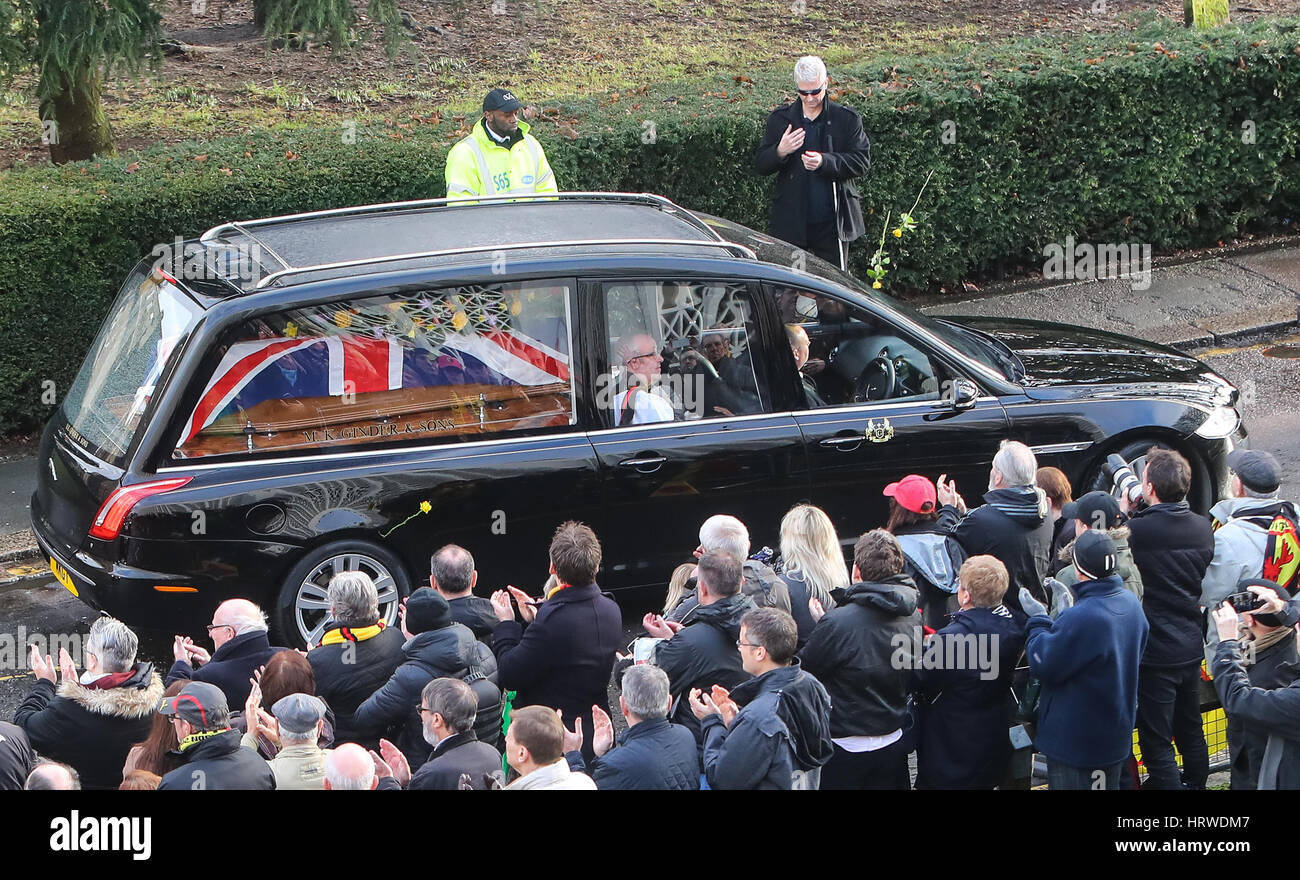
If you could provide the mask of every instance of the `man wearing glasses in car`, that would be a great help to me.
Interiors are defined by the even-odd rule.
[[[673,421],[675,417],[674,405],[662,389],[653,384],[661,377],[663,358],[653,337],[647,334],[639,333],[622,338],[615,347],[615,360],[624,367],[627,389],[615,396],[615,424],[621,426]]]
[[[755,156],[756,169],[763,174],[778,174],[773,189],[769,232],[774,236],[813,253],[842,269],[846,269],[847,244],[863,235],[864,227],[858,192],[852,179],[865,173],[869,166],[870,143],[864,132],[859,113],[827,99],[828,78],[824,63],[816,56],[804,56],[796,62],[794,73],[799,100],[775,109],[767,120],[764,138]]]

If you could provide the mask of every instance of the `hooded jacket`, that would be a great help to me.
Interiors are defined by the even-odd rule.
[[[1150,628],[1135,595],[1125,589],[1118,574],[1105,578],[1080,582],[1074,589],[1077,602],[1054,621],[1046,615],[1036,615],[1027,622],[1026,652],[1031,673],[1043,683],[1039,707],[1036,749],[1051,759],[1076,768],[1094,768],[1115,765],[1130,756],[1136,715],[1138,671]]]
[[[917,740],[917,789],[992,789],[1004,780],[1013,751],[1008,733],[1017,704],[1010,690],[1017,661],[1024,647],[1024,631],[1006,607],[974,608],[957,612],[950,624],[928,639],[916,673],[919,691],[919,732]]]
[[[1203,653],[1204,632],[1202,615],[1199,607],[1202,582],[1214,554],[1215,540],[1209,520],[1189,509],[1185,502],[1157,504],[1135,513],[1129,519],[1131,553],[1143,581],[1142,605],[1150,626],[1150,637],[1142,664],[1154,668],[1176,668],[1199,662]]]
[[[776,668],[731,689],[731,698],[742,708],[727,728],[718,714],[706,716],[703,726],[705,740],[703,764],[711,788],[726,790],[779,789],[818,789],[821,768],[833,755],[830,727],[830,696],[818,680],[800,667],[797,657],[789,666]]]
[[[702,741],[701,725],[690,710],[686,696],[692,688],[708,689],[717,684],[729,690],[751,677],[743,669],[741,657],[736,645],[742,616],[755,607],[751,599],[741,592],[708,605],[698,606],[683,621],[684,627],[671,638],[656,645],[653,662],[667,674],[674,706],[669,719],[690,729],[698,740]]]
[[[919,592],[919,602],[927,626],[937,630],[946,625],[958,608],[956,597],[959,570],[966,558],[966,551],[949,533],[957,518],[955,508],[946,508],[947,512],[932,522],[921,522],[901,527],[894,533],[904,554],[904,571],[913,581]]]
[[[229,729],[200,739],[187,747],[183,742],[181,752],[184,763],[164,776],[157,790],[274,790],[276,786],[275,776],[269,764],[252,750],[241,746],[241,736],[237,730]]]
[[[1252,734],[1263,739],[1266,744],[1258,762],[1256,785],[1259,790],[1300,790],[1300,680],[1293,681],[1287,686],[1269,690],[1251,686],[1241,660],[1239,641],[1223,641],[1218,645],[1213,666],[1213,681],[1228,718],[1235,718]]]
[[[969,556],[990,554],[1002,561],[1008,570],[1009,588],[1002,602],[1012,611],[1024,617],[1018,594],[1021,587],[1028,589],[1040,602],[1046,599],[1042,583],[1048,572],[1054,527],[1045,493],[1035,487],[1022,486],[991,490],[982,497],[985,503],[957,521],[950,532]]]
[[[378,749],[378,735],[364,737],[354,728],[353,715],[359,707],[387,682],[404,660],[403,646],[406,639],[397,627],[386,627],[370,638],[348,639],[342,643],[322,644],[308,652],[307,658],[312,668],[315,682],[315,695],[324,700],[334,712],[334,739],[340,742],[357,742],[370,749]],[[345,629],[336,624],[327,628],[326,632]]]
[[[829,610],[816,626],[800,655],[803,668],[823,684],[831,697],[831,735],[837,738],[855,736],[883,736],[902,728],[906,715],[907,697],[914,683],[912,668],[913,646],[920,639],[921,619],[917,609],[917,592],[908,576],[899,574],[881,583],[857,583],[844,590],[832,591],[840,607]]]
[[[163,684],[150,663],[140,662],[119,683],[107,688],[103,679],[88,686],[66,679],[57,686],[45,680],[39,680],[15,713],[15,723],[24,729],[32,747],[44,757],[68,764],[76,769],[85,789],[117,789],[122,780],[122,769],[131,746],[146,739],[150,732],[153,716],[163,696]]]
[[[1292,502],[1273,499],[1233,498],[1217,502],[1210,511],[1214,533],[1214,555],[1201,583],[1200,604],[1208,609],[1216,606],[1236,590],[1239,581],[1246,578],[1268,577],[1263,571],[1269,528],[1276,516],[1283,515],[1300,525],[1296,507]],[[1209,630],[1217,643],[1217,633],[1212,625]]]
[[[1143,586],[1141,576],[1134,562],[1129,542],[1130,530],[1125,526],[1118,526],[1105,532],[1115,542],[1117,553],[1116,572],[1122,579],[1124,587],[1135,595],[1140,601],[1143,597]],[[1067,565],[1056,574],[1057,579],[1068,586],[1073,586],[1081,580],[1073,562],[1073,551],[1076,537],[1063,546],[1057,558]]]
[[[404,660],[384,685],[356,709],[352,719],[353,729],[364,736],[396,733],[395,741],[416,770],[429,756],[429,747],[423,736],[423,724],[418,710],[423,688],[435,678],[448,677],[470,682],[470,678],[492,682],[494,686],[482,694],[475,688],[479,701],[475,724],[476,733],[481,729],[491,734],[500,729],[502,707],[499,690],[495,687],[497,664],[491,650],[477,640],[469,629],[461,624],[452,623],[447,626],[415,634],[402,647]]]

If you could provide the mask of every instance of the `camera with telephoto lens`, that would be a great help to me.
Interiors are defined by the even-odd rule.
[[[1112,481],[1112,494],[1118,499],[1128,498],[1130,506],[1135,509],[1145,507],[1140,478],[1134,467],[1127,462],[1119,454],[1110,454],[1102,466],[1103,474]]]
[[[1229,595],[1223,602],[1230,604],[1233,609],[1239,614],[1254,611],[1265,604],[1264,600],[1252,592],[1240,592]]]

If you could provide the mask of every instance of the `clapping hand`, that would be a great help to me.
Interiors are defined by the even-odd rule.
[[[1048,615],[1048,611],[1047,607],[1034,597],[1027,588],[1021,587],[1018,594],[1021,606],[1025,613],[1030,617]]]
[[[936,482],[936,491],[937,499],[940,505],[952,505],[962,514],[967,513],[967,506],[962,497],[956,490],[955,481],[948,481],[945,474],[941,474]]]
[[[55,667],[52,658],[48,655],[42,656],[37,646],[33,644],[30,649],[30,665],[33,673],[37,679],[56,683]]]
[[[64,681],[77,681],[79,677],[75,664],[71,656],[64,647],[60,647],[59,658],[61,679]]]
[[[505,590],[497,590],[491,595],[490,600],[497,617],[502,622],[515,620],[515,613],[511,603],[510,593]]]
[[[719,685],[714,685],[711,690],[710,696],[722,717],[725,725],[729,727],[739,711],[739,706],[730,698],[728,689],[724,688]]]
[[[1057,619],[1063,611],[1073,607],[1075,600],[1073,593],[1066,584],[1052,577],[1044,578],[1043,584],[1050,592],[1052,599],[1052,610],[1051,615],[1053,619]]]
[[[808,601],[808,606],[810,615],[815,623],[819,621],[825,615],[826,611],[823,605],[819,599],[815,597],[810,597]]]
[[[823,157],[820,152],[810,151],[805,151],[801,157],[802,163],[806,171],[815,171],[819,169],[823,163]]]
[[[721,715],[721,710],[714,702],[710,694],[703,693],[700,688],[692,688],[689,693],[688,700],[692,712],[697,719],[702,721],[710,715],[715,714]]]
[[[405,789],[409,784],[411,779],[411,772],[409,762],[401,751],[389,740],[380,738],[380,755],[371,749],[370,753],[375,762],[380,777],[391,776]]]
[[[593,705],[592,709],[593,715],[593,751],[596,757],[601,757],[613,746],[614,736],[613,726],[610,716],[598,706]]]
[[[566,753],[573,751],[580,751],[582,747],[584,739],[582,720],[580,716],[574,719],[574,726],[572,730],[563,726],[563,717],[562,710],[556,708],[556,713],[564,730],[563,743],[562,750]]]
[[[526,623],[532,622],[535,618],[536,612],[536,607],[539,601],[530,596],[522,590],[517,588],[512,585],[507,585],[507,589],[509,593],[514,599],[518,607],[521,619]]]
[[[660,615],[649,611],[643,618],[643,627],[652,637],[670,639],[684,627],[680,622],[666,620]]]

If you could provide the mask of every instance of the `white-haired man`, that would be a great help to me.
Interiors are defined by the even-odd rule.
[[[229,705],[242,705],[247,701],[254,672],[266,663],[277,649],[270,646],[265,616],[259,607],[246,599],[230,599],[217,606],[207,630],[214,646],[212,654],[186,636],[174,635],[173,648],[174,662],[166,679],[166,686],[177,680],[192,680],[214,684],[222,690]]]
[[[1049,571],[1054,526],[1046,493],[1036,485],[1037,462],[1033,452],[1023,443],[1004,439],[994,458],[984,505],[967,512],[965,503],[955,486],[941,475],[936,484],[938,501],[944,506],[939,518],[969,556],[992,555],[1007,567],[1010,583],[1003,603],[1025,620],[1018,593],[1023,586],[1039,601],[1047,602],[1042,583]]]
[[[709,552],[724,552],[743,564],[742,593],[750,598],[756,607],[776,607],[791,614],[791,604],[788,587],[769,565],[756,559],[749,559],[750,537],[746,525],[734,516],[719,514],[707,518],[699,530],[699,544],[693,553],[697,559]],[[668,621],[684,622],[700,603],[697,595],[691,594],[684,598],[667,616]]]
[[[32,748],[44,757],[75,767],[87,789],[116,789],[122,780],[122,767],[131,746],[149,736],[153,714],[163,694],[163,684],[150,663],[136,661],[138,638],[124,623],[110,617],[100,617],[92,625],[83,650],[86,668],[80,675],[68,650],[60,648],[58,670],[63,680],[56,686],[56,668],[50,656],[43,657],[34,645],[29,659],[37,683],[15,713],[14,722],[24,730]]]
[[[654,384],[661,373],[663,358],[653,337],[643,332],[624,336],[614,347],[614,361],[625,369],[625,387],[614,398],[615,425],[621,426],[673,421],[675,415],[673,405],[664,389]]]
[[[377,774],[376,765],[370,753],[356,743],[348,743],[331,750],[325,762],[324,790],[374,790],[380,786],[380,778]],[[396,788],[395,783],[391,783],[385,788]]]
[[[824,63],[817,56],[804,56],[795,63],[794,77],[799,99],[774,110],[767,120],[764,137],[754,159],[757,170],[763,174],[778,174],[773,189],[770,234],[807,250],[841,268],[846,268],[846,244],[859,238],[865,229],[857,190],[852,180],[864,174],[869,167],[870,145],[857,112],[827,99],[828,77]]]

